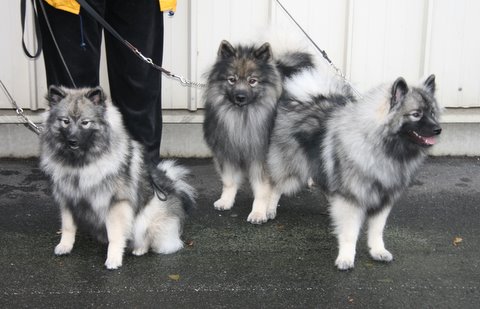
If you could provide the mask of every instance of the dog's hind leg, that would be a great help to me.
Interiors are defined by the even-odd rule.
[[[230,210],[233,206],[234,202],[238,189],[241,184],[242,180],[242,172],[238,169],[227,163],[226,163],[220,168],[219,168],[223,186],[222,193],[220,199],[213,203],[216,210]]]
[[[74,244],[77,227],[74,221],[71,211],[67,207],[63,206],[61,208],[61,222],[62,226],[61,231],[61,239],[58,245],[55,247],[54,252],[56,255],[60,255],[69,254],[72,249]]]
[[[122,265],[123,255],[127,240],[131,231],[133,220],[133,211],[129,203],[125,201],[121,201],[111,206],[107,213],[106,222],[106,227],[108,239],[108,244],[107,257],[105,265],[108,269],[116,269]]]
[[[335,264],[339,270],[347,270],[353,268],[356,250],[356,245],[358,237],[365,215],[365,211],[361,207],[356,205],[337,195],[330,198],[330,213],[333,223],[335,236],[337,236],[339,251]]]
[[[379,261],[383,261],[388,262],[392,261],[393,257],[389,251],[385,249],[383,238],[383,233],[387,218],[389,214],[392,207],[388,206],[383,208],[380,212],[368,217],[368,227],[367,242],[370,249],[370,254],[373,259]]]
[[[166,217],[161,220],[161,222],[157,222],[157,226],[154,238],[152,244],[152,248],[154,252],[162,254],[170,254],[182,249],[184,245],[180,237],[181,232],[180,221],[178,218],[170,217]]]

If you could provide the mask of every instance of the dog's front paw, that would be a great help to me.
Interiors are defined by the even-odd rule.
[[[247,221],[253,224],[261,224],[267,222],[267,216],[265,213],[255,212],[252,211],[249,215],[247,219]]]
[[[233,206],[233,202],[228,201],[224,199],[220,199],[215,202],[214,203],[214,208],[221,211],[230,210]]]
[[[70,253],[73,247],[73,245],[72,244],[68,244],[60,243],[55,247],[54,251],[55,255],[65,255]]]
[[[108,255],[105,265],[107,269],[112,270],[117,269],[122,266],[122,260],[123,256],[121,255]]]
[[[336,260],[335,263],[336,267],[340,270],[346,270],[353,269],[354,267],[354,257],[348,256],[341,256],[339,255]]]
[[[372,249],[370,250],[370,254],[373,259],[377,261],[387,262],[391,262],[393,259],[393,255],[387,250],[383,248],[384,249]]]

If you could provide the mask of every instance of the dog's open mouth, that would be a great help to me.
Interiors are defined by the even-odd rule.
[[[428,147],[433,146],[436,142],[435,136],[423,136],[418,133],[415,131],[409,131],[408,136],[416,143],[422,146]]]
[[[235,105],[239,107],[243,107],[249,105],[250,102],[234,102],[234,106]]]

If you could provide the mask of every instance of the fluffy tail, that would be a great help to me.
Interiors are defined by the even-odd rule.
[[[196,190],[184,180],[189,174],[189,170],[184,167],[177,165],[175,161],[171,160],[165,160],[158,164],[157,168],[152,173],[152,179],[154,184],[162,189],[166,195],[167,200],[170,195],[174,195],[181,201],[183,209],[188,213],[196,204],[195,197],[196,199]]]
[[[304,70],[309,69],[313,69],[315,66],[312,54],[308,52],[298,51],[288,51],[278,55],[276,58],[277,67],[281,73],[286,79]]]

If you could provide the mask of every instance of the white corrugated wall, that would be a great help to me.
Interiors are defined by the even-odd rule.
[[[411,81],[415,81],[431,72],[437,75],[439,101],[446,107],[476,107],[480,106],[480,26],[480,1],[470,0],[280,0],[283,4],[322,49],[326,50],[330,57],[352,82],[362,89],[402,76]],[[201,82],[209,64],[214,60],[219,42],[223,39],[228,39],[236,42],[250,40],[269,27],[302,35],[274,0],[179,0],[177,13],[173,18],[165,17],[165,51],[164,66],[178,74]],[[21,33],[18,1],[4,1],[0,13],[2,28],[0,39],[3,43],[0,52],[0,77],[14,94],[20,104],[29,109],[41,108],[45,85],[43,60],[31,61],[24,56],[20,44]],[[193,111],[202,107],[200,90],[184,87],[165,78],[163,104],[165,109],[185,109]],[[0,108],[10,108],[4,96],[0,96]],[[26,39],[33,46],[32,32],[27,30]],[[105,69],[101,82],[106,85]],[[31,19],[28,20],[27,28],[31,28]]]
[[[437,74],[438,98],[440,103],[448,108],[442,118],[442,142],[431,150],[433,155],[480,155],[480,37],[477,32],[480,27],[480,1],[476,0],[280,0],[319,46],[327,51],[333,61],[360,90],[403,75],[411,83],[430,73]],[[165,40],[164,67],[194,81],[204,82],[204,74],[215,58],[220,41],[226,39],[236,42],[245,42],[257,39],[270,28],[267,40],[276,32],[277,36],[304,37],[281,9],[276,0],[179,0],[177,13],[173,18],[165,17]],[[43,97],[46,91],[43,60],[27,60],[21,48],[21,31],[18,1],[2,1],[0,13],[1,30],[0,76],[20,106],[33,111],[44,108]],[[209,156],[209,151],[202,139],[201,126],[203,119],[201,89],[184,87],[166,78],[163,85],[164,129],[161,152],[165,156]],[[38,154],[38,141],[32,133],[17,125],[19,121],[5,96],[0,92],[0,138],[3,142],[0,148],[0,156],[30,156]],[[28,18],[26,40],[30,48],[34,46],[31,18]],[[108,90],[105,61],[102,61],[101,85]],[[31,120],[38,122],[42,120],[39,113],[31,112]]]

